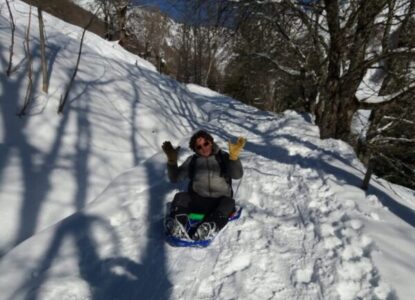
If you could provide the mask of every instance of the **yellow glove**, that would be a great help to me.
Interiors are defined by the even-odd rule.
[[[174,148],[171,143],[170,141],[166,141],[162,144],[162,148],[167,157],[168,163],[169,164],[177,164],[179,149],[180,151],[180,147],[178,147]]]
[[[241,151],[245,145],[247,140],[243,137],[239,137],[236,143],[234,144],[233,144],[229,141],[228,143],[230,160],[237,160],[239,156]]]

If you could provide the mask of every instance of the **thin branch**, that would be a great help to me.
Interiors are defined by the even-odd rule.
[[[382,118],[389,120],[397,121],[413,125],[415,125],[415,122],[410,120],[404,119],[399,119],[395,117],[389,116],[385,116]]]
[[[63,109],[65,104],[67,101],[68,96],[72,86],[78,70],[81,56],[82,54],[82,50],[85,33],[86,33],[87,29],[85,28],[83,31],[81,38],[80,45],[78,53],[77,61],[75,67],[74,71],[72,75],[69,83],[66,90],[65,94],[63,98],[61,98],[60,103],[58,109],[58,113],[61,114],[63,113]]]
[[[395,122],[389,122],[389,123],[380,128],[377,129],[376,132],[377,133],[379,134],[385,131],[391,127],[394,123]]]
[[[32,75],[33,72],[32,67],[32,56],[30,48],[30,30],[31,24],[32,6],[30,6],[29,13],[28,26],[27,28],[25,40],[26,44],[25,43],[26,54],[28,58],[28,83],[26,92],[25,99],[23,106],[18,114],[19,118],[25,115],[26,111],[29,106],[32,94],[32,88],[33,84]]]
[[[48,70],[46,60],[45,38],[44,29],[44,24],[43,19],[42,10],[39,6],[38,9],[38,17],[39,29],[40,41],[41,57],[41,61],[42,75],[43,79],[42,90],[46,93],[48,93],[48,89],[49,85],[48,80]]]
[[[61,114],[63,113],[64,105],[65,105],[75,78],[78,70],[81,57],[82,53],[83,43],[86,31],[92,23],[98,12],[101,7],[101,5],[96,11],[94,15],[91,18],[89,22],[85,27],[82,33],[77,59],[74,71],[72,75],[64,96],[60,99],[60,103],[58,109],[58,113]]]
[[[247,55],[255,58],[262,59],[263,59],[268,61],[280,71],[287,75],[296,77],[301,75],[301,72],[296,70],[291,69],[283,66],[276,61],[274,60],[268,55],[264,53],[251,53]]]
[[[415,143],[415,139],[402,138],[388,137],[383,137],[377,136],[370,142],[372,143],[377,142],[378,144],[383,143],[394,142],[411,143]]]
[[[380,152],[376,154],[378,155],[384,159],[390,166],[392,168],[399,174],[410,180],[410,176],[409,178],[402,170],[402,168],[400,168],[396,165],[400,165],[402,167],[406,168],[413,173],[415,173],[411,167],[405,164],[401,161],[397,161],[390,158],[383,154],[383,153]]]
[[[6,73],[8,77],[11,75],[12,63],[14,49],[15,25],[15,24],[12,12],[10,7],[9,0],[6,0],[6,4],[8,9],[11,21],[11,33],[12,31],[11,38],[11,44],[9,50],[9,62],[8,67]]]
[[[401,98],[405,95],[415,90],[415,82],[411,84],[407,86],[406,86],[399,91],[395,93],[383,96],[376,96],[378,95],[368,97],[368,98],[361,100],[360,101],[361,106],[375,104],[375,105],[379,105],[394,101]]]

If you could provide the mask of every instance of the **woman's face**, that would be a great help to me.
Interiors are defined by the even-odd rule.
[[[197,139],[196,142],[195,148],[198,154],[204,157],[209,157],[212,153],[212,146],[213,146],[211,142],[202,137],[201,137]]]

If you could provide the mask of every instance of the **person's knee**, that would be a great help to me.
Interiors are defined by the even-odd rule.
[[[223,204],[230,207],[234,207],[235,205],[235,200],[233,198],[227,197],[223,197],[222,202],[223,203],[225,203]]]
[[[233,198],[227,197],[223,197],[220,202],[219,207],[218,207],[221,212],[227,215],[228,214],[232,213],[235,208],[235,201]]]

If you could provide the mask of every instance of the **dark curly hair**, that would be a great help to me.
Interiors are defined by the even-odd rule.
[[[189,142],[189,146],[195,153],[196,151],[196,143],[197,139],[202,138],[203,138],[213,144],[214,140],[212,136],[207,132],[204,130],[199,130],[192,136]]]

